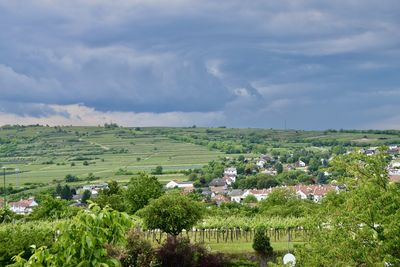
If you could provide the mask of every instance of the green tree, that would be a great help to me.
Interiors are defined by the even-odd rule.
[[[273,254],[273,249],[270,243],[270,239],[267,235],[265,228],[261,227],[256,229],[256,231],[253,242],[252,247],[256,252],[260,259],[260,266],[266,266],[266,260],[267,258],[272,256]]]
[[[257,198],[253,195],[248,195],[243,201],[243,203],[257,203]]]
[[[360,153],[355,153],[335,158],[332,163],[332,170],[343,175],[337,179],[342,183],[347,185],[347,190],[337,194],[330,194],[323,202],[320,210],[310,222],[314,222],[311,226],[312,233],[310,242],[298,251],[299,263],[304,266],[400,266],[400,187],[394,184],[390,184],[386,168],[388,162],[385,154],[381,148],[381,152],[374,156],[366,156]]]
[[[162,192],[162,186],[158,180],[155,176],[151,176],[143,172],[138,175],[132,178],[129,183],[128,188],[126,192],[126,200],[128,204],[130,213],[133,213],[147,205],[150,199],[155,199],[161,196]]]
[[[179,192],[172,191],[164,195],[157,199],[151,201],[139,214],[142,217],[145,224],[149,229],[158,229],[175,237],[181,233],[183,229],[189,230],[202,218],[204,210],[202,205],[198,202],[193,200]]]
[[[277,172],[277,174],[281,174],[283,171],[283,165],[282,164],[278,162],[278,163],[275,164],[275,168]]]
[[[61,196],[61,199],[67,200],[71,200],[73,196],[73,193],[71,189],[68,185],[64,185],[62,188],[60,198]]]
[[[62,190],[62,186],[59,184],[58,183],[55,190],[55,194],[58,196],[61,196]]]
[[[152,174],[159,175],[161,175],[163,173],[163,169],[162,166],[156,166],[156,167],[152,172]]]
[[[45,195],[40,197],[40,202],[38,206],[34,208],[32,213],[29,216],[30,219],[37,220],[41,219],[54,220],[64,218],[69,218],[77,214],[79,208],[69,206],[67,200],[57,199],[49,195]]]
[[[0,207],[0,224],[2,223],[11,222],[14,218],[16,214],[10,210],[11,209],[7,206],[3,207]]]
[[[125,192],[119,185],[116,181],[109,181],[108,184],[108,188],[106,188],[100,191],[97,197],[93,199],[93,201],[103,208],[107,206],[115,210],[121,211],[127,211],[127,205],[125,199]]]
[[[82,195],[81,202],[82,203],[86,204],[89,199],[90,199],[91,195],[91,191],[89,190],[85,190]]]
[[[69,174],[68,173],[65,177],[65,182],[69,183],[79,181],[79,180],[76,176]]]

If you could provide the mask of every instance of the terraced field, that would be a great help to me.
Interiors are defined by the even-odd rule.
[[[76,175],[81,178],[87,177],[90,173],[102,180],[115,179],[123,181],[128,180],[131,174],[140,171],[150,171],[157,166],[162,166],[165,171],[198,168],[210,161],[223,155],[223,153],[209,150],[203,146],[176,141],[169,138],[139,130],[117,128],[113,129],[106,129],[102,127],[65,127],[61,128],[41,127],[30,127],[18,129],[4,129],[0,131],[0,136],[2,143],[0,153],[0,161],[7,169],[7,184],[15,185],[18,178],[18,184],[23,185],[29,183],[46,183],[56,180],[63,180],[66,174]],[[162,182],[172,179],[185,179],[181,174],[169,174],[159,177]],[[19,169],[19,175],[15,174],[15,169]]]

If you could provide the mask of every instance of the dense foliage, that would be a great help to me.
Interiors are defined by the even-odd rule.
[[[313,235],[309,243],[303,248],[298,250],[301,266],[332,266],[332,262],[339,266],[394,266],[400,265],[400,190],[398,185],[390,184],[386,169],[387,163],[385,153],[380,153],[375,156],[365,156],[358,153],[336,159],[334,165],[343,175],[343,182],[347,185],[348,191],[338,194],[332,194],[324,200],[320,212],[316,213],[310,222],[314,222],[312,230]]]
[[[107,255],[106,244],[117,244],[123,241],[127,230],[131,224],[131,220],[126,214],[101,208],[91,203],[89,212],[83,210],[75,217],[70,221],[60,222],[57,228],[57,237],[54,243],[51,247],[42,247],[34,249],[34,253],[27,261],[17,255],[16,262],[13,266],[63,266],[67,267],[84,266],[120,266],[120,262],[116,258],[111,258]]]
[[[181,233],[183,229],[189,230],[202,218],[204,211],[201,204],[178,192],[171,192],[165,194],[159,198],[151,201],[139,214],[143,218],[145,226],[149,229],[159,229],[171,235],[176,236]]]

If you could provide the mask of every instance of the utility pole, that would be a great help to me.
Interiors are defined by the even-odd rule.
[[[4,203],[3,204],[5,208],[6,206],[6,175],[5,177],[6,173],[5,175],[6,169],[6,167],[2,167],[3,169],[3,187],[4,199]]]

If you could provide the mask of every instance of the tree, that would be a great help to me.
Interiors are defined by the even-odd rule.
[[[243,201],[243,203],[257,203],[257,198],[253,195],[248,195]]]
[[[79,181],[79,180],[76,176],[69,174],[68,173],[65,177],[65,182],[69,183]]]
[[[89,190],[85,190],[82,195],[81,202],[81,203],[86,204],[89,199],[90,199],[91,195],[91,191]]]
[[[109,181],[108,184],[108,188],[106,188],[100,191],[97,197],[92,200],[97,203],[100,207],[105,208],[103,207],[108,206],[111,208],[115,210],[121,211],[125,211],[127,210],[127,206],[125,200],[125,194],[124,190],[120,187],[116,181]]]
[[[337,179],[342,183],[347,185],[347,190],[337,194],[330,194],[324,199],[320,211],[310,220],[312,233],[310,242],[298,250],[299,264],[303,266],[360,266],[400,266],[400,188],[396,184],[390,184],[386,168],[388,162],[382,148],[375,156],[366,156],[360,153],[353,153],[349,155],[339,156],[332,161],[332,170],[343,175]]]
[[[161,175],[163,173],[163,169],[162,166],[156,166],[156,167],[152,172],[152,174],[159,175]]]
[[[279,174],[283,172],[283,165],[282,164],[278,162],[278,163],[275,164],[275,168],[277,172],[277,174]]]
[[[131,179],[126,192],[126,200],[128,204],[130,213],[133,213],[147,205],[150,199],[155,199],[161,196],[162,192],[162,186],[158,180],[155,176],[151,176],[143,172],[138,175],[132,178]]]
[[[267,258],[272,256],[273,254],[273,249],[270,243],[270,239],[267,235],[265,228],[261,227],[256,229],[256,231],[253,242],[252,246],[253,248],[256,252],[260,259],[260,266],[266,266],[266,260]]]
[[[60,198],[61,196],[61,199],[67,200],[71,200],[73,196],[73,194],[70,187],[68,185],[64,185],[62,188]]]
[[[149,229],[158,229],[175,237],[181,233],[183,229],[189,230],[203,217],[203,207],[200,203],[193,200],[179,192],[172,191],[164,195],[157,199],[151,201],[139,214],[142,217],[145,224]]]
[[[57,196],[61,196],[62,190],[62,186],[59,184],[57,184],[56,188],[55,193]]]
[[[34,208],[32,213],[28,216],[32,219],[35,220],[45,219],[50,220],[48,219],[54,220],[64,218],[69,218],[77,214],[78,208],[69,206],[67,201],[62,199],[57,199],[49,195],[45,195],[40,198],[40,205]]]

